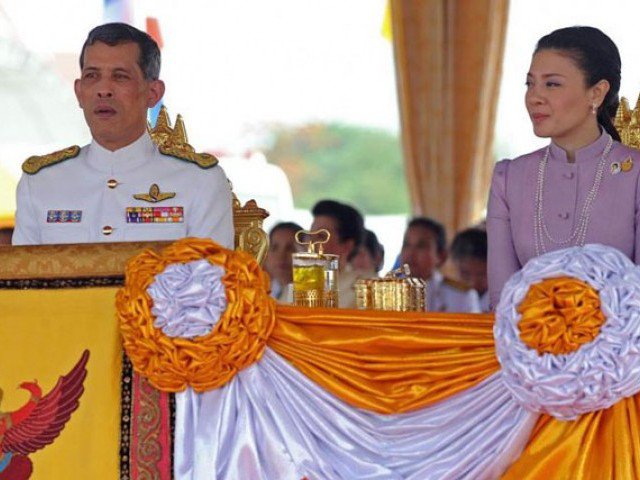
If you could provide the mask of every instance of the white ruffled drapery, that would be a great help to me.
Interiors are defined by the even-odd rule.
[[[615,249],[600,245],[589,245],[550,253],[533,259],[506,284],[497,310],[494,334],[501,370],[475,386],[428,407],[404,414],[385,415],[355,408],[323,389],[268,347],[259,361],[243,370],[222,387],[199,394],[189,389],[176,395],[176,428],[174,458],[175,480],[320,480],[345,479],[371,480],[490,479],[499,477],[523,451],[540,413],[546,412],[561,420],[571,419],[587,412],[600,410],[640,391],[640,268]],[[605,320],[596,339],[567,354],[540,353],[524,344],[520,336],[518,306],[534,283],[559,276],[581,279],[598,292]],[[192,332],[186,323],[215,325],[219,309],[217,299],[186,289],[181,308],[166,321],[187,332]],[[171,275],[171,284],[190,286]],[[171,292],[161,298],[173,299]]]
[[[175,480],[221,480],[244,479],[256,480],[347,479],[371,480],[480,479],[496,478],[521,452],[538,417],[517,405],[497,374],[468,390],[436,405],[405,414],[387,415],[373,413],[352,407],[314,383],[267,347],[262,360],[240,373],[222,388],[201,394],[189,390],[176,395]]]

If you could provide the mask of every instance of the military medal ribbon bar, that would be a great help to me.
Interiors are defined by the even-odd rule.
[[[48,210],[47,215],[47,223],[80,223],[82,218],[82,210]]]
[[[139,223],[143,224],[150,223],[184,223],[184,218],[183,207],[179,206],[175,207],[127,207],[126,212],[127,223]]]

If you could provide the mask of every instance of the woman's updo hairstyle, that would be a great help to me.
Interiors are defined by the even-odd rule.
[[[599,123],[615,140],[620,141],[620,137],[613,124],[612,120],[615,116],[619,103],[619,93],[621,77],[621,61],[618,49],[614,42],[605,34],[597,28],[585,26],[574,26],[556,30],[543,37],[538,41],[534,54],[542,50],[556,50],[574,60],[577,66],[584,72],[587,86],[591,87],[603,79],[609,82],[610,88],[597,112],[597,119]]]

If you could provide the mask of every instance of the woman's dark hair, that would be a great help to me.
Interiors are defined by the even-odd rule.
[[[598,110],[597,119],[599,123],[615,140],[620,141],[620,137],[612,122],[619,105],[619,93],[621,78],[621,59],[617,46],[609,37],[597,28],[585,26],[574,26],[556,30],[543,37],[538,41],[534,54],[542,50],[558,50],[574,60],[577,66],[584,72],[587,86],[591,87],[601,80],[608,80],[610,88]]]

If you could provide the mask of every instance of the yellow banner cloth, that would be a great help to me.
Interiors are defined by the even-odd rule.
[[[491,313],[486,315],[457,313],[359,311],[343,309],[306,308],[278,305],[276,312],[276,325],[268,342],[269,346],[315,382],[351,405],[380,413],[396,413],[409,411],[424,407],[473,386],[498,370],[499,366],[494,351],[493,328],[494,317]]]
[[[640,395],[622,400],[608,409],[586,414],[575,421],[562,422],[545,415],[541,417],[524,452],[505,474],[503,479],[524,480],[572,479],[580,480],[640,479]]]
[[[122,353],[118,326],[115,317],[114,299],[117,288],[69,288],[62,289],[0,290],[0,336],[2,343],[0,350],[0,387],[4,392],[0,412],[10,412],[18,409],[30,399],[27,391],[15,389],[21,382],[38,380],[44,396],[54,387],[60,376],[65,375],[76,365],[85,349],[90,351],[83,394],[80,398],[79,405],[58,437],[49,445],[29,456],[33,464],[32,480],[42,480],[75,478],[98,479],[119,479],[120,383]]]

